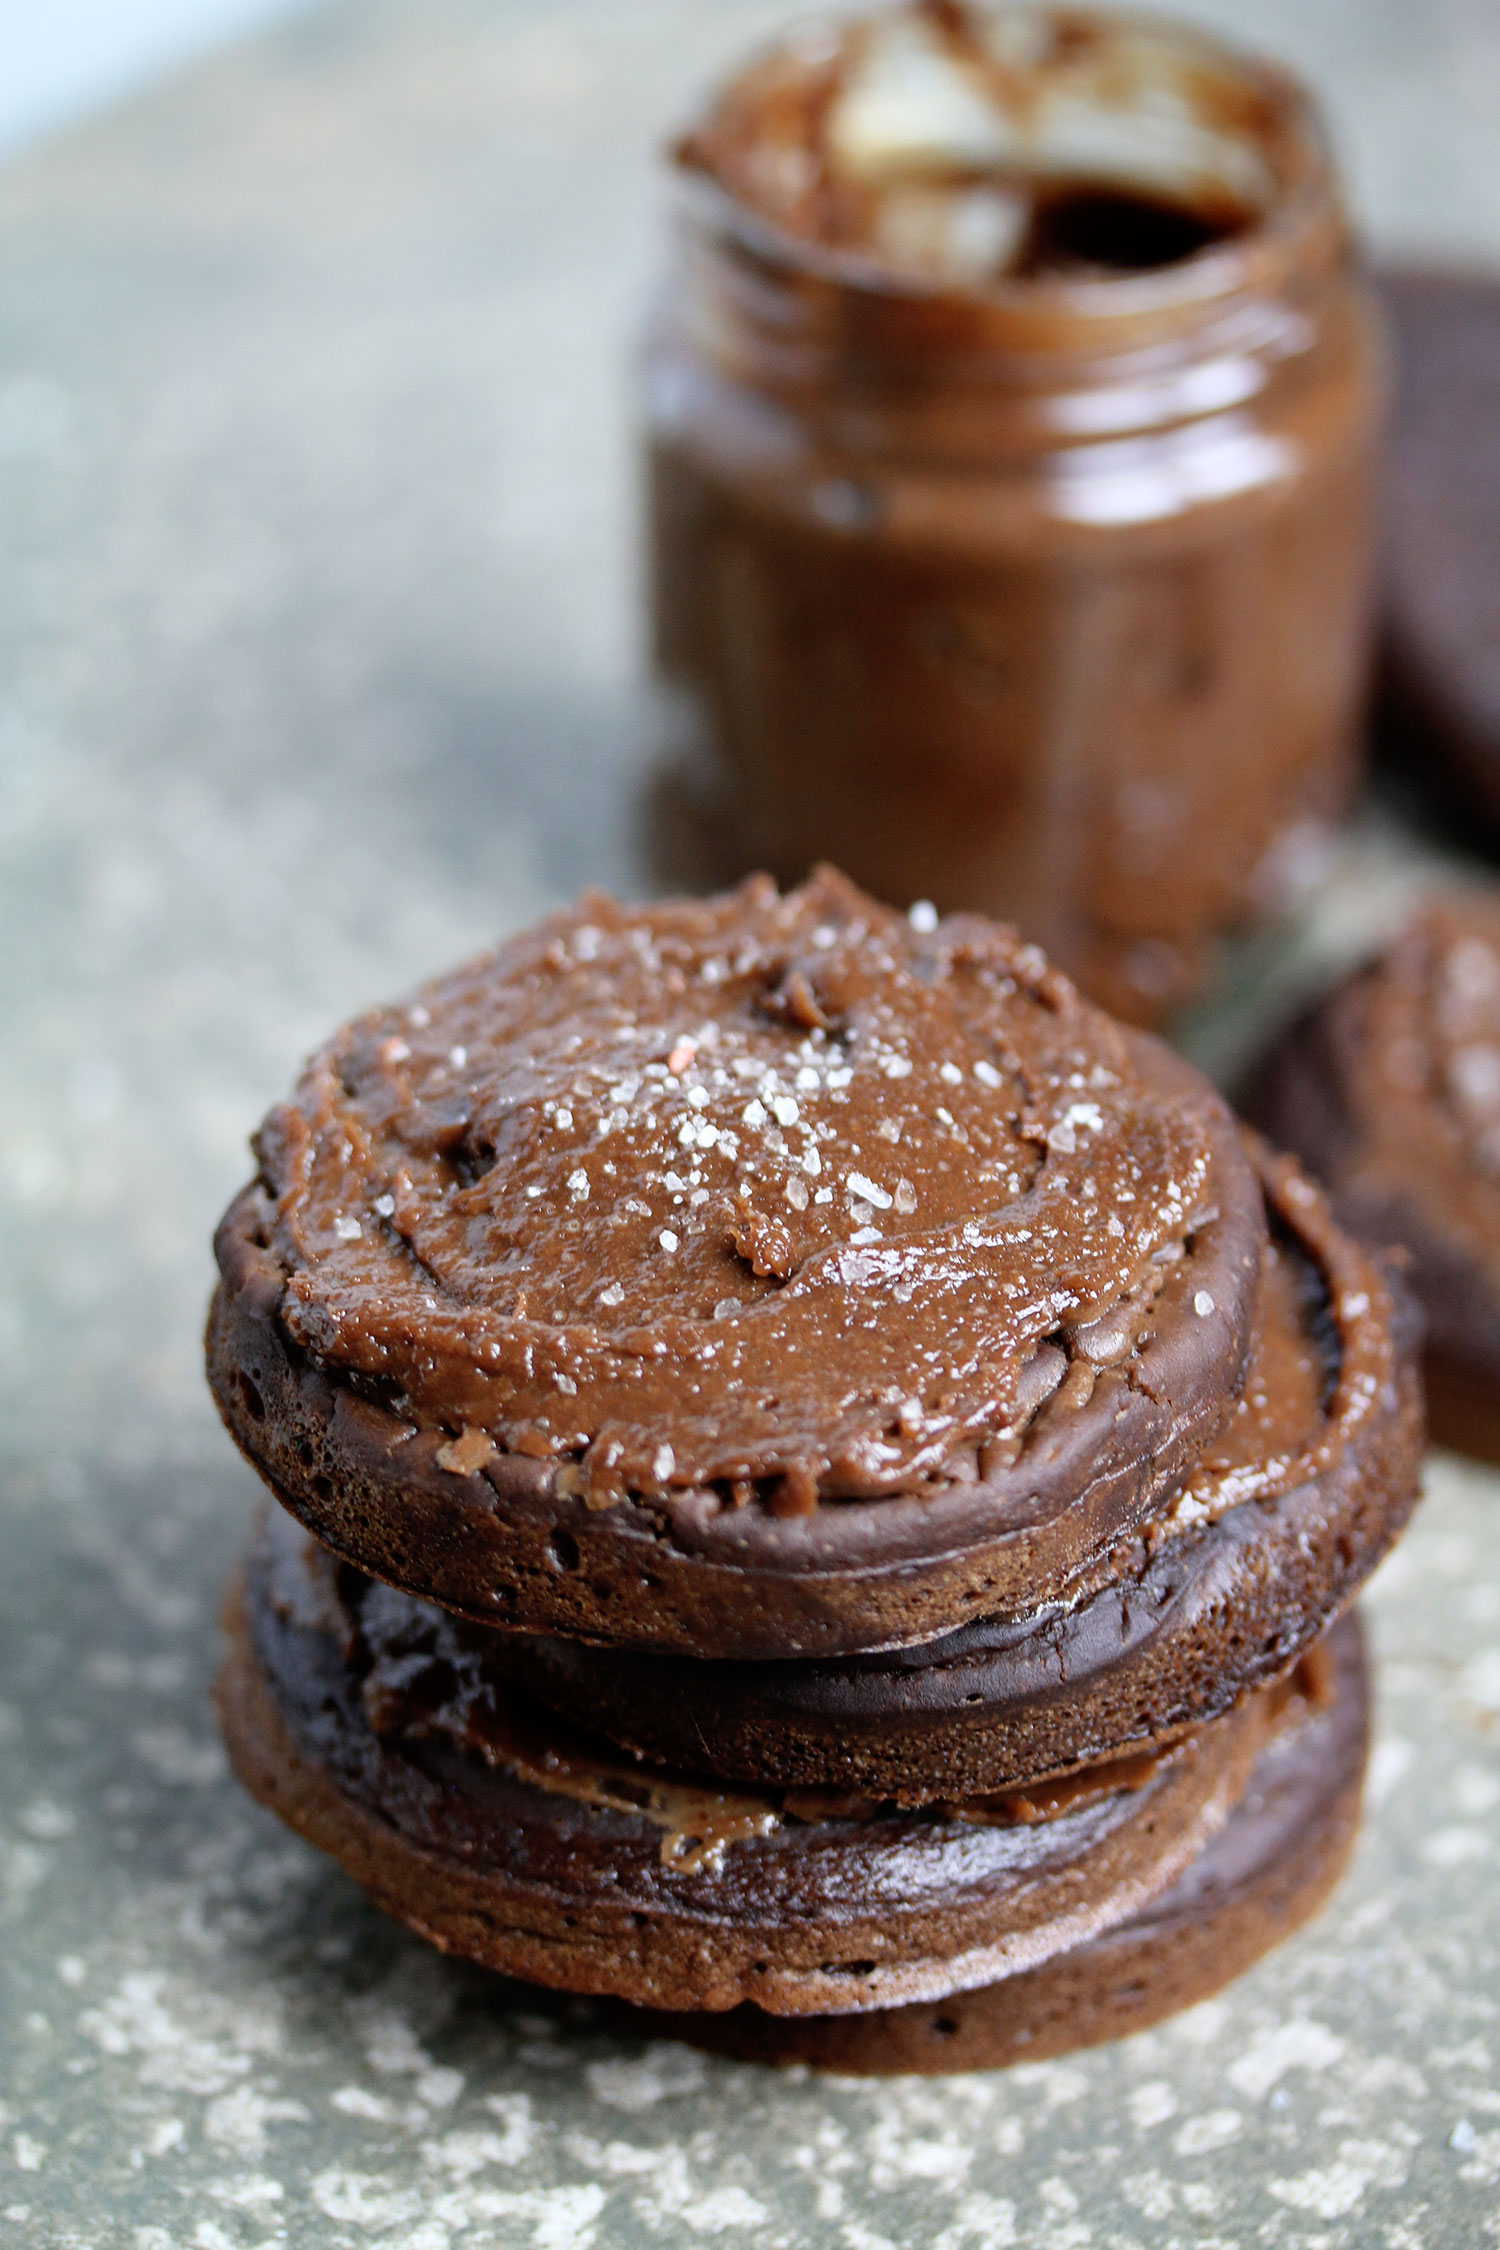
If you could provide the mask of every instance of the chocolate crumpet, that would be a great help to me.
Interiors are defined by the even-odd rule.
[[[1346,1607],[1411,1510],[1422,1422],[1412,1302],[1401,1292],[1391,1324],[1379,1262],[1334,1225],[1326,1201],[1294,1164],[1258,1148],[1269,1228],[1251,1369],[1230,1416],[1178,1493],[1065,1604],[1045,1604],[1027,1618],[980,1620],[918,1646],[836,1660],[764,1662],[700,1661],[610,1649],[548,1636],[505,1636],[497,1660],[530,1695],[586,1726],[602,1727],[649,1759],[708,1762],[717,1774],[800,1786],[877,1789],[907,1802],[1011,1786],[1022,1776],[1065,1771],[1214,1718],[1276,1675]]]
[[[334,1037],[256,1136],[259,1172],[222,1222],[208,1364],[229,1430],[286,1505],[324,1542],[369,1572],[480,1620],[698,1656],[833,1655],[920,1640],[982,1615],[1027,1613],[1064,1593],[1157,1510],[1223,1421],[1245,1377],[1266,1233],[1262,1193],[1230,1112],[1204,1079],[1157,1042],[1118,1027],[1013,933],[974,917],[914,925],[826,871],[784,897],[764,878],[711,901],[626,909],[597,897]]]
[[[785,896],[763,877],[719,898],[630,909],[596,897],[334,1036],[255,1137],[259,1171],[222,1222],[207,1357],[216,1399],[272,1497],[229,1606],[219,1718],[240,1778],[396,1917],[449,1953],[748,2058],[867,2070],[969,2068],[1118,2035],[1205,1995],[1310,1915],[1338,1875],[1354,1830],[1365,1746],[1364,1676],[1350,1603],[1413,1505],[1423,1436],[1413,1309],[1388,1261],[1349,1237],[1298,1164],[1248,1133],[1196,1070],[1086,1002],[1034,947],[984,919],[889,911],[825,868]]]
[[[1087,1942],[1011,1978],[928,2003],[831,2016],[780,2019],[751,2004],[721,2015],[685,2014],[664,2017],[656,2028],[717,2052],[767,2064],[799,2063],[850,2074],[942,2073],[1037,2061],[1136,2033],[1219,1990],[1318,1913],[1342,1875],[1356,1836],[1368,1735],[1368,1687],[1358,1618],[1342,1619],[1292,1675],[1288,1709],[1256,1759],[1245,1793],[1222,1829],[1181,1878],[1142,1911]]]
[[[446,1614],[341,1567],[277,1510],[230,1609],[231,1657],[219,1686],[221,1716],[240,1776],[292,1826],[340,1860],[387,1910],[450,1952],[541,1984],[668,2008],[718,2012],[748,2000],[777,2015],[819,2014],[931,1999],[1027,1970],[1139,1911],[1191,1865],[1243,1795],[1258,1753],[1284,1716],[1274,1690],[1183,1740],[1063,1785],[909,1812],[873,1801],[729,1790],[698,1777],[651,1769],[536,1712],[455,1635]]]
[[[1425,1370],[1430,1424],[1435,1440],[1486,1458],[1500,1460],[1500,892],[1490,888],[1437,900],[1410,922],[1378,958],[1348,977],[1298,1020],[1257,1066],[1248,1095],[1249,1107],[1279,1141],[1295,1149],[1327,1184],[1343,1221],[1375,1242],[1401,1247],[1426,1324]]]

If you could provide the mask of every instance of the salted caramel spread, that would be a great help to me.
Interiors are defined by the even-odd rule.
[[[720,899],[631,909],[596,896],[395,1006],[359,1018],[310,1061],[293,1102],[272,1112],[256,1140],[268,1200],[267,1239],[286,1276],[279,1318],[298,1344],[414,1421],[452,1432],[442,1464],[469,1475],[496,1449],[567,1463],[590,1501],[716,1483],[740,1501],[765,1480],[773,1509],[907,1491],[955,1462],[1004,1463],[1047,1396],[1127,1357],[1217,1192],[1202,1089],[1147,1076],[1140,1048],[1013,933],[979,921],[890,912],[825,870],[785,897],[761,877]],[[1201,1332],[1215,1305],[1202,1290],[1185,1316]]]

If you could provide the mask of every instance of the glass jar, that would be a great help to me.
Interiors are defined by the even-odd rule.
[[[701,744],[727,788],[738,855],[789,880],[826,857],[880,895],[1013,919],[1111,1008],[1150,1022],[1203,985],[1220,935],[1284,904],[1351,792],[1369,638],[1374,470],[1384,383],[1379,335],[1315,112],[1291,79],[1192,34],[1122,19],[922,7],[785,46],[749,68],[678,150],[677,258],[646,354],[654,643],[660,674],[685,694]],[[997,99],[1046,104],[1045,75],[1093,41],[1102,101],[1135,69],[1133,105],[1105,121],[1106,168],[1079,182],[1066,149],[1012,141],[1006,193],[1159,205],[1154,114],[1188,112],[1198,159],[1222,143],[1231,216],[1160,262],[1062,253],[990,275],[909,266],[865,234],[807,219],[807,180],[829,162],[818,141],[876,23],[1007,55]],[[938,178],[969,193],[980,173],[939,150]],[[1186,188],[1166,208],[1192,218]],[[1131,132],[1147,152],[1133,177]]]

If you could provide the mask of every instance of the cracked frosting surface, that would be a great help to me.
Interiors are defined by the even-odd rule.
[[[1193,1234],[1217,1209],[1206,1088],[1176,1091],[1147,1076],[1136,1044],[1012,933],[975,919],[896,915],[826,870],[786,897],[761,878],[720,899],[627,909],[597,896],[335,1037],[258,1134],[270,1246],[286,1274],[280,1319],[295,1341],[417,1422],[452,1430],[451,1466],[472,1473],[496,1449],[569,1464],[589,1500],[719,1482],[738,1500],[764,1483],[774,1512],[913,1489],[967,1452],[982,1474],[1012,1458],[1040,1404],[1068,1383],[1087,1392],[1097,1368],[1127,1360]],[[1202,1290],[1182,1312],[1205,1328],[1215,1307]]]

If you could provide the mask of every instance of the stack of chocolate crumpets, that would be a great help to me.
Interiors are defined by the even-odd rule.
[[[1422,1423],[1410,1321],[1388,1272],[1339,1230],[1297,1166],[1248,1138],[1207,1082],[1157,1041],[1114,1024],[1012,932],[975,918],[892,913],[826,870],[787,896],[760,878],[721,898],[627,910],[599,896],[334,1036],[256,1135],[257,1174],[223,1219],[207,1356],[220,1411],[275,1499],[230,1604],[221,1721],[244,1782],[400,1919],[444,1949],[539,1984],[666,2013],[678,2033],[743,2054],[872,2070],[961,2068],[1046,2054],[1138,2027],[1218,1986],[1316,1908],[1341,1868],[1356,1822],[1367,1713],[1354,1595],[1414,1502]]]

